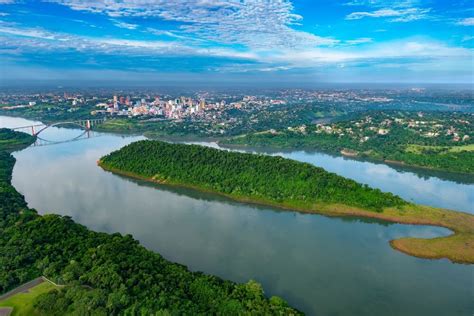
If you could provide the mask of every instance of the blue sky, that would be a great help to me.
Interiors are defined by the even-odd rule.
[[[457,0],[311,0],[292,1],[192,0],[48,0],[42,1],[0,0],[0,81],[35,79],[57,80],[75,78],[82,80],[161,81],[171,80],[201,81],[294,82],[417,82],[468,83],[473,82],[474,8],[471,1]]]

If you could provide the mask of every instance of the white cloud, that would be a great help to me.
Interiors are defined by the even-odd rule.
[[[395,22],[407,22],[416,20],[425,19],[429,17],[428,13],[432,10],[428,8],[416,8],[398,9],[386,8],[378,10],[369,12],[354,12],[346,16],[346,20],[355,20],[362,19],[367,17],[376,18],[394,18],[390,21]]]
[[[468,35],[467,35],[462,38],[462,42],[466,42],[469,41],[474,40],[474,36]]]
[[[467,26],[474,26],[474,18],[464,18],[466,19],[459,20],[457,23],[458,25]]]
[[[192,34],[206,40],[229,44],[242,44],[252,48],[303,47],[336,45],[338,41],[332,38],[318,36],[307,32],[295,30],[292,26],[299,24],[303,17],[293,13],[293,6],[289,0],[261,1],[251,1],[243,2],[239,0],[220,1],[202,0],[125,0],[119,1],[77,0],[47,0],[68,6],[75,10],[79,10],[105,14],[114,17],[132,16],[139,17],[156,17],[166,20],[179,22],[183,23],[179,29],[172,34],[182,36]]]
[[[130,30],[134,30],[138,28],[138,25],[134,24],[127,23],[115,20],[111,20],[114,22],[114,25],[120,28],[128,29]]]
[[[205,42],[205,40],[192,36],[188,36],[176,34],[174,31],[164,30],[148,27],[145,32],[153,34],[159,36],[165,36],[176,39],[183,40],[190,42]]]
[[[0,25],[0,33],[1,33],[18,36],[23,37],[29,37],[47,40],[56,40],[54,39],[60,40],[63,38],[52,33],[36,28],[21,29],[8,26],[6,26]]]
[[[352,40],[348,40],[344,42],[348,44],[349,45],[355,45],[369,43],[373,42],[373,40],[374,39],[365,37],[366,38],[360,38]]]
[[[342,65],[347,68],[359,64],[393,65],[408,64],[414,60],[419,64],[457,60],[463,62],[473,56],[472,49],[448,46],[442,43],[422,38],[402,40],[381,44],[375,43],[368,36],[343,41],[294,29],[303,17],[293,14],[293,5],[287,0],[241,2],[237,1],[187,0],[166,1],[162,0],[123,0],[119,2],[108,0],[103,1],[89,0],[48,0],[66,5],[74,9],[104,14],[118,27],[154,34],[160,40],[134,40],[104,37],[98,38],[50,32],[37,28],[24,28],[10,25],[0,24],[0,46],[5,48],[2,54],[16,56],[22,51],[33,53],[42,51],[92,53],[114,55],[123,58],[130,56],[158,61],[163,57],[194,56],[227,58],[229,62],[222,65],[210,65],[208,69],[219,69],[224,71],[241,72],[261,71],[266,72],[296,69],[313,69]],[[384,18],[394,22],[406,22],[428,17],[429,9],[391,6],[372,11],[350,13],[346,18],[352,20],[367,18]],[[146,17],[148,21],[154,17],[175,22],[172,29],[160,29],[122,22],[120,17],[139,16]],[[238,49],[221,44],[241,44]],[[161,36],[169,37],[166,42]],[[132,21],[124,17],[124,21]]]
[[[440,42],[424,39],[411,39],[388,42],[381,44],[373,43],[371,38],[360,38],[346,41],[335,47],[309,47],[302,49],[295,49],[291,47],[265,50],[260,49],[250,50],[241,50],[219,47],[205,48],[188,41],[133,40],[114,38],[94,38],[76,35],[49,32],[39,28],[23,28],[0,25],[0,46],[9,50],[2,52],[8,55],[8,51],[13,52],[18,56],[18,51],[33,53],[44,51],[53,51],[59,54],[73,50],[83,53],[94,53],[121,56],[133,56],[147,58],[159,58],[165,56],[197,56],[216,57],[250,61],[259,65],[261,69],[267,71],[271,70],[316,68],[327,65],[344,63],[348,66],[352,63],[390,63],[403,62],[407,60],[417,60],[422,63],[435,59],[440,61],[447,60],[465,60],[473,57],[473,49],[448,46]],[[248,71],[244,66],[240,66],[240,71]],[[250,66],[254,70],[256,65]]]
[[[402,1],[398,0],[353,0],[348,2],[347,2],[343,5],[352,6],[361,6],[378,8],[382,7],[403,8],[412,7],[418,5],[422,1],[418,0],[406,0]]]
[[[473,50],[467,48],[446,46],[445,44],[439,42],[427,40],[415,40],[411,39],[388,42],[381,44],[374,43],[363,48],[354,47],[350,47],[334,49],[316,49],[296,51],[286,51],[267,57],[268,62],[287,64],[293,68],[316,68],[327,64],[348,63],[377,63],[381,64],[388,63],[402,63],[408,60],[417,60],[422,63],[429,63],[435,59],[440,63],[447,60],[455,60],[464,61],[473,57]]]
[[[208,56],[241,59],[257,59],[256,55],[250,52],[243,52],[231,49],[214,47],[212,48],[204,48],[196,46],[186,45],[179,42],[134,40],[109,38],[95,38],[51,32],[42,29],[34,28],[22,28],[0,25],[0,47],[13,47],[27,51],[33,52],[50,50],[57,52],[75,50],[81,52],[96,52],[94,53],[149,57],[172,56]],[[17,36],[24,37],[19,41]]]

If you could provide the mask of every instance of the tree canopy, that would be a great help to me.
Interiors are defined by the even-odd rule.
[[[316,203],[343,204],[380,212],[386,207],[397,207],[408,203],[399,197],[389,193],[385,193],[329,172],[313,165],[275,156],[261,155],[226,151],[195,145],[174,144],[157,141],[140,141],[128,145],[102,158],[101,163],[104,167],[136,175],[164,183],[187,185],[228,195],[232,197],[261,201],[268,201],[286,206],[305,207],[311,206]]]

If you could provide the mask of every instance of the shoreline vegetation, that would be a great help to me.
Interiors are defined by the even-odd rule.
[[[329,137],[319,134],[320,140],[314,139],[309,135],[305,134],[297,135],[288,134],[287,130],[273,130],[261,131],[250,134],[242,134],[234,136],[215,135],[211,136],[197,135],[193,133],[172,133],[150,129],[152,127],[132,128],[128,125],[115,124],[125,119],[108,119],[107,124],[95,126],[94,130],[101,133],[110,133],[120,135],[144,136],[148,139],[175,142],[188,142],[201,141],[216,142],[223,148],[230,148],[243,150],[256,148],[273,151],[282,150],[303,150],[311,152],[319,152],[332,155],[384,164],[390,166],[408,167],[422,171],[442,172],[441,178],[451,180],[451,177],[462,176],[467,177],[474,174],[474,170],[469,169],[469,164],[474,166],[474,145],[470,143],[462,150],[463,146],[436,146],[410,145],[399,151],[395,157],[390,156],[394,153],[388,153],[388,159],[385,153],[376,151],[377,144],[371,149],[359,148],[361,144],[348,142],[337,137]],[[447,166],[439,167],[426,164],[422,160],[428,157],[433,158],[434,153],[440,157],[443,164],[448,164]],[[47,120],[40,116],[29,117],[21,114],[4,112],[2,115],[29,119],[40,120],[46,123],[51,123],[56,121]],[[461,159],[469,162],[468,166],[459,171],[451,162],[458,163]],[[384,114],[392,113],[393,111],[370,111],[366,113]],[[334,124],[347,124],[351,122],[348,118],[347,121],[340,121]],[[416,162],[406,161],[402,157],[406,157]],[[468,178],[466,183],[473,183]],[[436,158],[434,163],[441,162]],[[295,126],[292,131],[299,130]],[[391,143],[393,142],[386,139],[385,142]],[[404,151],[403,156],[399,155]]]
[[[388,165],[393,165],[414,168],[424,170],[444,172],[456,175],[474,175],[474,171],[459,171],[448,168],[439,168],[431,166],[407,162],[407,161],[392,159],[386,159],[373,155],[369,152],[361,152],[343,147],[337,147],[336,149],[332,150],[316,145],[306,145],[296,144],[289,141],[285,145],[274,144],[272,139],[260,139],[257,141],[251,138],[262,136],[254,134],[256,135],[242,135],[231,138],[218,139],[217,142],[222,148],[230,148],[240,150],[259,148],[272,151],[285,150],[302,150],[312,152],[319,152],[354,159],[358,159],[382,163]],[[461,152],[464,153],[473,152],[471,148],[469,151]],[[472,160],[474,157],[466,157]]]
[[[51,214],[41,216],[35,210],[28,207],[24,197],[10,184],[15,159],[10,152],[27,148],[35,139],[27,134],[0,128],[0,293],[6,293],[22,284],[44,275],[58,283],[65,285],[34,297],[27,307],[37,315],[138,315],[240,315],[244,314],[269,315],[299,315],[303,313],[288,305],[281,297],[265,297],[262,285],[252,280],[243,284],[225,280],[215,276],[189,270],[186,266],[168,261],[159,254],[144,248],[131,235],[112,234],[95,232],[73,221],[70,217]]]
[[[194,145],[172,144],[148,140],[133,143],[100,159],[97,164],[106,171],[149,182],[192,189],[221,195],[237,201],[276,207],[281,209],[332,216],[366,217],[395,223],[438,226],[450,229],[454,233],[448,236],[428,239],[407,237],[393,240],[389,243],[393,248],[409,255],[430,259],[446,258],[457,263],[474,263],[474,216],[470,214],[409,203],[396,196],[357,183],[308,164],[277,157],[225,151]],[[308,194],[313,186],[318,184],[318,177],[327,187],[322,191],[315,190],[319,198],[311,198]],[[242,186],[250,181],[251,193],[246,192]],[[253,184],[259,184],[263,188],[277,187],[277,190],[259,190],[259,186]],[[286,184],[280,180],[297,184],[280,190]],[[295,192],[300,195],[289,198],[289,192]],[[329,192],[338,198],[323,197]],[[269,169],[261,169],[269,163]]]

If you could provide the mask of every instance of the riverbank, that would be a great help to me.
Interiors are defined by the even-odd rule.
[[[281,209],[330,216],[366,217],[396,223],[418,225],[427,225],[444,227],[453,231],[453,235],[431,239],[413,238],[401,238],[390,242],[392,247],[407,254],[418,257],[432,259],[445,258],[458,263],[474,263],[474,215],[426,206],[410,204],[394,207],[385,207],[379,212],[341,203],[333,203],[296,201],[276,202],[269,199],[257,198],[253,196],[240,194],[229,194],[221,191],[187,182],[177,181],[162,174],[156,174],[152,176],[146,176],[111,166],[100,159],[97,164],[105,170],[128,177],[154,183],[186,188],[221,195],[236,201],[274,207]]]
[[[266,140],[266,146],[262,147],[259,143],[252,144],[232,142],[232,140],[247,136],[246,135],[234,136],[197,136],[193,133],[185,134],[178,134],[142,129],[127,128],[120,125],[116,128],[105,125],[98,125],[94,127],[94,131],[116,135],[131,136],[143,136],[149,139],[169,141],[170,142],[215,142],[223,148],[228,148],[238,150],[244,150],[256,148],[261,148],[266,151],[274,152],[279,151],[284,151],[289,152],[299,150],[310,152],[319,152],[339,157],[344,157],[360,161],[366,161],[383,164],[394,167],[399,167],[415,173],[418,171],[422,172],[427,171],[430,175],[451,181],[458,181],[460,177],[462,183],[472,184],[474,181],[472,176],[474,173],[467,173],[445,168],[439,168],[418,164],[411,163],[401,160],[387,159],[361,152],[341,147],[334,149],[321,148],[297,144],[281,144]],[[34,120],[40,120],[47,124],[55,122],[54,120],[49,120],[36,116],[31,116],[15,113],[9,113],[4,110],[1,114],[5,116],[22,118]],[[71,128],[67,126],[62,126],[65,128]],[[112,122],[114,120],[109,120],[108,123]]]
[[[11,185],[11,177],[15,159],[9,152],[26,148],[35,139],[26,134],[0,128],[0,234],[2,238],[0,249],[0,274],[9,278],[0,278],[0,293],[5,293],[26,282],[42,275],[61,280],[68,286],[34,298],[35,313],[41,315],[76,314],[87,309],[92,314],[121,314],[134,313],[138,304],[147,315],[161,311],[166,314],[251,314],[260,313],[272,315],[297,315],[302,313],[290,307],[279,297],[266,297],[260,284],[252,280],[244,284],[227,281],[215,276],[190,271],[187,267],[164,259],[161,255],[146,249],[130,235],[112,234],[96,232],[76,223],[68,216],[61,216],[52,214],[40,215],[28,207],[23,196]],[[112,306],[108,303],[111,297],[121,297],[121,304]],[[146,280],[140,277],[146,274]]]

